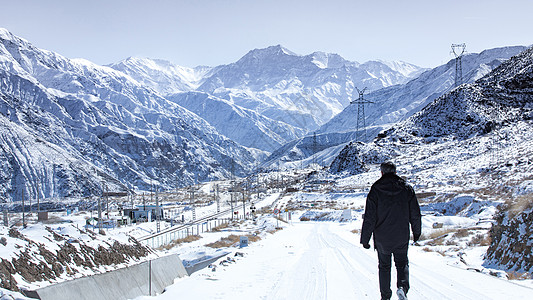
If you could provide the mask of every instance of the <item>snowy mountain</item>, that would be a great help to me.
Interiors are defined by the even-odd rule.
[[[397,122],[406,118],[420,110],[429,103],[451,89],[454,83],[455,69],[455,61],[451,60],[446,64],[425,72],[418,77],[406,83],[384,88],[364,95],[364,99],[375,102],[365,105],[366,123],[366,132],[367,140],[373,139],[379,132]],[[314,160],[324,166],[329,165],[347,143],[355,140],[356,132],[357,105],[351,104],[316,131],[318,144]],[[484,51],[479,54],[468,54],[463,58],[464,80],[468,82],[473,82],[489,72],[507,59],[527,48],[518,46],[512,47],[498,48]],[[272,155],[264,164],[271,165],[277,160],[289,161],[300,160],[312,161],[307,159],[314,152],[307,152],[301,149],[310,149],[306,144],[305,140],[309,141],[311,134],[297,142],[291,142],[276,151],[276,156]]]
[[[217,67],[198,89],[219,97],[232,100],[238,105],[255,110],[268,117],[288,123],[310,131],[327,121],[349,104],[354,88],[365,86],[372,90],[406,82],[420,74],[424,69],[405,63],[386,63],[378,61],[373,61],[362,64],[348,61],[336,54],[317,52],[304,56],[298,55],[279,45],[261,49],[256,49],[249,52],[235,63]],[[298,120],[303,117],[311,118],[312,122],[301,123],[288,121],[293,119]]]
[[[0,35],[0,117],[2,146],[0,153],[2,167],[1,171],[0,194],[7,199],[19,199],[23,197],[35,197],[36,193],[41,197],[88,196],[100,193],[104,184],[111,190],[134,188],[146,189],[152,183],[165,188],[189,184],[196,180],[212,179],[226,177],[232,169],[238,174],[247,170],[255,159],[248,150],[221,135],[203,119],[140,84],[129,76],[108,67],[102,67],[80,59],[68,59],[52,52],[40,49],[2,29]]]
[[[173,94],[165,97],[201,117],[211,125],[218,129],[220,133],[246,147],[259,149],[264,151],[271,152],[288,142],[298,138],[304,135],[304,130],[279,121],[273,120],[249,109],[243,108],[227,100],[211,96],[205,93],[195,92]]]
[[[140,58],[131,57],[127,59],[108,66],[129,75],[144,86],[149,87],[164,95],[191,91],[197,89],[212,69],[211,67],[201,66],[194,68],[189,68],[177,65],[165,60],[156,59]]]
[[[348,61],[336,54],[317,52],[304,56],[298,55],[279,45],[261,49],[252,50],[235,63],[211,68],[206,67],[186,68],[165,61],[148,59],[130,58],[109,66],[127,74],[142,84],[151,88],[180,105],[192,111],[207,121],[221,133],[245,146],[271,152],[280,146],[302,137],[308,132],[315,129],[349,104],[348,98],[355,86],[368,85],[375,89],[404,82],[419,75],[424,69],[402,62],[371,61],[363,64]]]
[[[514,131],[526,125],[533,117],[533,48],[529,48],[503,63],[488,74],[471,84],[464,84],[440,97],[412,116],[403,121],[397,123],[390,128],[380,133],[371,145],[378,145],[383,149],[394,149],[394,145],[398,143],[414,145],[420,145],[458,140],[467,141],[490,136],[489,145],[484,145],[492,148],[496,144],[522,138],[521,134],[513,138],[506,134],[501,133],[507,129],[514,126]],[[350,151],[364,157],[366,152],[375,147],[349,143],[345,148],[355,148]],[[390,151],[380,160],[400,155],[397,151]],[[347,164],[341,162],[335,162],[335,166]],[[366,159],[370,163],[377,163],[372,159]],[[358,164],[354,164],[355,168],[359,169]]]
[[[399,138],[411,139],[432,139],[450,135],[456,138],[465,139],[473,136],[485,134],[512,123],[533,119],[533,48],[529,48],[505,62],[484,77],[471,84],[465,84],[444,95],[407,120],[396,125],[383,135],[393,134]]]
[[[387,126],[403,120],[417,112],[428,104],[454,87],[455,65],[454,58],[446,64],[427,71],[405,84],[388,87],[364,95],[365,99],[374,102],[365,106],[366,123],[369,126]],[[526,47],[516,46],[486,50],[478,54],[471,53],[466,55],[462,58],[463,74],[463,82],[471,83],[484,76],[504,61],[526,49]],[[350,105],[318,130],[319,133],[352,131],[356,129],[357,105]]]
[[[304,56],[298,55],[279,45],[261,49],[252,50],[235,63],[211,68],[206,67],[186,68],[159,60],[131,58],[109,66],[125,73],[165,95],[194,90],[202,91],[230,101],[244,108],[252,109],[268,117],[308,130],[312,129],[343,109],[349,102],[349,98],[355,86],[367,86],[372,90],[406,82],[422,73],[425,69],[403,62],[370,61],[363,64],[348,61],[336,54],[317,52]]]

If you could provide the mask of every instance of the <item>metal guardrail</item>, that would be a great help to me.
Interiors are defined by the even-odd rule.
[[[208,231],[217,226],[230,222],[231,218],[218,218],[231,212],[231,208],[219,213],[207,216],[194,221],[187,224],[170,227],[157,233],[152,234],[138,238],[138,241],[144,243],[152,248],[164,246],[176,240],[185,238],[188,236]]]

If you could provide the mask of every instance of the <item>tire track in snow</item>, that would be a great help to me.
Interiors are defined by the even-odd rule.
[[[330,250],[331,256],[336,262],[333,269],[337,271],[342,270],[345,278],[340,280],[337,278],[335,282],[347,281],[350,284],[338,285],[337,283],[336,290],[341,291],[345,299],[359,299],[369,297],[374,298],[379,296],[376,290],[377,285],[375,281],[377,266],[369,263],[373,260],[366,257],[359,261],[353,258],[360,256],[366,256],[362,252],[357,255],[356,253],[361,251],[357,246],[340,237],[337,233],[331,231],[329,226],[324,226],[320,226],[320,236],[323,241],[325,246]],[[327,299],[337,299],[336,296],[329,294]],[[347,288],[346,285],[350,285],[351,289]]]

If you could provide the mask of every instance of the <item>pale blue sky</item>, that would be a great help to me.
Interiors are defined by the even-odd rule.
[[[425,67],[435,67],[451,59],[451,43],[467,43],[467,52],[479,52],[485,49],[504,46],[533,44],[533,1],[529,0],[450,0],[444,1],[422,0],[365,0],[331,0],[325,1],[305,0],[179,0],[173,1],[139,0],[0,0],[0,26],[28,40],[38,47],[54,51],[71,58],[83,57],[98,64],[108,64],[132,56],[166,59],[183,66],[209,65],[214,66],[234,62],[252,49],[280,44],[294,52],[305,55],[317,51],[333,52],[353,61],[364,62],[372,59],[401,60]]]

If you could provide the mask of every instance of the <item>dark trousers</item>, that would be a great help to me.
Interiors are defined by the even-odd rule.
[[[401,286],[406,294],[409,289],[409,269],[408,264],[407,249],[402,249],[388,254],[384,253],[378,252],[378,261],[380,290],[382,299],[391,299],[392,293],[390,286],[391,278],[391,256],[394,255],[394,260],[397,271],[397,287],[400,288]]]

